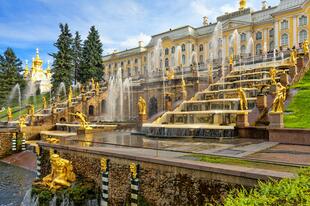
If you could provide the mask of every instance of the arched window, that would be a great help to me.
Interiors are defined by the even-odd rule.
[[[181,48],[182,52],[186,51],[186,49],[185,44],[182,44]]]
[[[128,60],[127,64],[130,64],[130,60]]]
[[[283,30],[288,29],[288,21],[287,20],[283,20],[281,23],[281,29]]]
[[[122,60],[121,65],[121,67],[123,67],[123,63],[124,64]]]
[[[243,45],[241,47],[241,54],[243,54],[243,56],[246,52],[246,47],[247,46]]]
[[[269,45],[269,50],[272,51],[275,49],[274,46],[274,41],[271,41]]]
[[[165,50],[165,55],[168,55],[169,53],[169,49],[167,47]]]
[[[169,66],[169,59],[167,57],[165,60],[165,67],[168,68]]]
[[[138,63],[138,59],[136,57],[135,62],[136,65]]]
[[[274,30],[273,27],[270,31],[269,29],[269,37],[272,38],[274,37]]]
[[[299,43],[303,43],[306,39],[307,41],[307,31],[305,30],[303,30],[299,32]]]
[[[246,35],[247,34],[243,33],[241,35],[241,39],[240,37],[241,41],[246,41]]]
[[[171,49],[171,53],[174,54],[175,53],[175,49],[174,45]]]
[[[184,66],[186,62],[186,58],[184,54],[182,56],[182,63]]]
[[[195,49],[195,45],[193,43],[192,45],[192,51],[196,50]]]
[[[256,47],[256,55],[262,54],[261,53],[262,49],[262,45],[261,44],[257,44]]]
[[[256,40],[261,40],[262,38],[262,32],[257,32],[256,35]]]
[[[305,15],[301,15],[303,16],[299,17],[299,26],[303,26],[307,25],[307,17]]]
[[[128,77],[132,76],[131,75],[131,68],[128,68]]]
[[[204,48],[202,44],[200,44],[199,49],[200,52],[204,50]]]
[[[281,46],[288,46],[288,34],[283,34],[281,37]]]
[[[200,55],[199,58],[199,62],[200,64],[204,63],[203,55]]]

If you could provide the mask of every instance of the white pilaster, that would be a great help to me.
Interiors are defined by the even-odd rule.
[[[279,26],[277,20],[274,25],[274,47],[276,50],[279,46],[278,42],[279,28]]]
[[[293,45],[291,46],[296,46],[297,44],[297,36],[298,38],[297,29],[297,19],[295,15],[293,18]]]

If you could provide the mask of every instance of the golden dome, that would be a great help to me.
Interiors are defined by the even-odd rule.
[[[246,4],[247,4],[246,0],[240,0],[239,4],[240,6],[241,7],[238,9],[243,10],[246,8]]]
[[[40,59],[39,54],[39,50],[37,47],[36,52],[36,56],[33,63],[35,67],[41,67],[43,63],[42,59]]]

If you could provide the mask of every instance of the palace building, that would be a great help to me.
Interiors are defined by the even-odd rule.
[[[218,17],[216,23],[210,23],[207,17],[203,17],[203,26],[196,28],[189,25],[163,32],[152,36],[151,40],[146,46],[140,41],[138,47],[118,52],[113,53],[103,57],[105,75],[105,79],[108,80],[110,76],[115,75],[118,69],[122,69],[123,78],[130,77],[134,79],[138,79],[147,76],[152,76],[162,73],[163,70],[177,65],[177,61],[181,61],[183,67],[188,67],[194,63],[198,63],[202,68],[210,62],[210,59],[220,56],[230,57],[232,55],[236,56],[238,54],[242,57],[254,55],[258,56],[278,50],[283,50],[294,47],[299,48],[300,44],[307,39],[309,40],[310,24],[309,25],[310,11],[310,0],[280,0],[279,4],[275,6],[268,6],[267,1],[262,1],[262,5],[260,10],[254,11],[246,6],[246,0],[240,0],[240,6],[239,10],[231,13],[226,13]],[[219,44],[224,44],[223,51],[220,48],[214,55],[214,45],[211,44],[213,34],[216,26],[219,22],[222,24],[223,36]],[[235,46],[230,45],[231,39],[236,30],[239,36],[239,52]],[[176,61],[176,54],[177,47],[181,48],[180,57]],[[155,52],[159,52],[159,60],[154,61]],[[159,40],[161,41],[160,50],[156,49]]]

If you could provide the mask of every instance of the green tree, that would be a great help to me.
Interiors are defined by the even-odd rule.
[[[7,100],[9,94],[11,90],[17,83],[20,85],[21,89],[25,86],[25,82],[23,78],[22,71],[23,70],[21,61],[15,54],[12,48],[7,48],[3,55],[0,55],[0,104],[3,105]]]
[[[81,81],[81,77],[78,76],[79,72],[81,69],[82,51],[82,43],[81,36],[78,31],[77,33],[76,31],[73,44],[73,54],[74,60],[73,58],[74,66],[74,79],[75,83]]]
[[[56,91],[60,83],[63,82],[66,86],[67,89],[71,84],[72,86],[73,76],[74,67],[73,56],[73,50],[72,46],[73,42],[72,35],[67,24],[60,24],[59,26],[60,30],[60,34],[55,44],[53,45],[59,50],[55,53],[51,54],[51,55],[54,59],[52,67],[52,87],[53,91]]]
[[[88,81],[92,78],[93,78],[97,81],[99,81],[103,79],[103,75],[104,75],[103,71],[102,56],[103,49],[102,48],[102,44],[100,40],[99,32],[96,29],[93,25],[90,29],[89,33],[86,40],[85,39],[83,48],[82,57],[82,64],[81,69],[79,73],[80,80],[83,84],[84,83]]]

